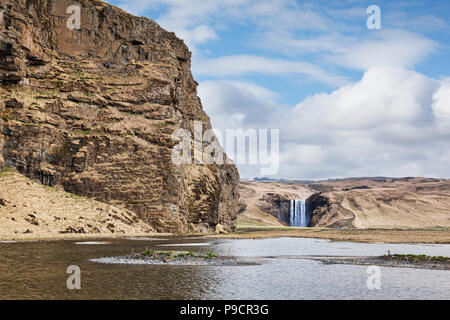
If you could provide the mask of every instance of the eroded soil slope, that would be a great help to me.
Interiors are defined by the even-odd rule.
[[[87,198],[65,192],[61,187],[48,187],[34,181],[12,170],[0,172],[0,238],[10,239],[33,238],[47,238],[90,234],[98,237],[103,236],[107,237],[125,235],[146,235],[156,231],[140,220],[134,212]]]

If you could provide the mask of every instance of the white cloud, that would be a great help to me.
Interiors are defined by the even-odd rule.
[[[136,14],[158,12],[157,22],[164,28],[174,32],[185,41],[193,53],[193,70],[195,75],[216,80],[200,82],[199,93],[207,113],[211,116],[214,127],[224,130],[228,128],[281,128],[281,165],[278,177],[303,179],[377,175],[396,176],[416,175],[450,177],[448,168],[450,156],[450,81],[433,79],[410,70],[442,47],[420,34],[447,27],[445,22],[430,15],[412,17],[402,14],[398,3],[393,4],[390,11],[383,10],[383,28],[402,28],[410,31],[387,29],[370,31],[365,28],[366,12],[360,1],[348,1],[344,7],[341,2],[315,1],[300,3],[294,0],[117,0],[122,8]],[[295,74],[339,88],[331,93],[320,93],[308,97],[292,108],[277,103],[277,94],[271,90],[243,81],[229,81],[225,78],[241,79],[249,75],[274,75],[282,77]],[[243,39],[248,40],[243,48],[233,46],[226,55],[204,45],[212,41],[220,41],[224,30],[243,33]],[[340,76],[341,68],[365,73],[357,83],[349,84],[346,77]],[[252,177],[259,174],[259,168],[240,166],[242,177]],[[207,58],[211,49],[215,58]]]
[[[442,81],[442,86],[436,93],[433,98],[434,100],[432,107],[434,115],[436,118],[438,125],[442,130],[446,130],[450,132],[450,79]]]
[[[285,147],[285,152],[281,156],[281,161],[285,163],[294,163],[298,165],[314,165],[321,162],[325,160],[325,153],[322,147],[317,145],[297,144],[287,144]]]
[[[134,15],[140,15],[140,13],[145,11],[147,9],[148,5],[148,1],[144,0],[135,0],[132,5],[129,1],[123,0],[122,0],[117,3],[116,3],[112,1],[106,0],[106,2],[113,4],[127,12],[128,12]],[[140,10],[143,9],[142,11]]]
[[[332,31],[318,35],[296,36],[290,31],[271,30],[259,36],[256,45],[291,56],[314,53],[315,61],[319,61],[323,64],[330,64],[356,70],[364,71],[373,67],[393,67],[410,68],[421,62],[438,49],[438,44],[431,40],[414,33],[398,30],[380,30],[372,31],[356,36],[345,35]]]
[[[353,69],[366,70],[373,67],[396,67],[411,68],[436,50],[436,43],[431,40],[409,32],[394,30],[377,30],[375,38],[359,41],[342,46],[333,48],[331,54],[327,56],[327,60],[336,64]]]
[[[355,84],[343,87],[329,94],[318,94],[308,98],[297,106],[294,111],[301,119],[306,117],[310,120],[320,121],[326,128],[347,129],[369,129],[376,126],[382,125],[413,123],[420,124],[425,118],[429,117],[431,98],[438,85],[435,81],[415,72],[397,68],[373,68],[365,73],[361,81]]]
[[[355,176],[409,176],[413,175],[424,176],[450,177],[448,169],[450,150],[450,87],[448,82],[435,80],[413,71],[397,68],[372,68],[366,72],[360,81],[352,85],[346,85],[330,93],[317,94],[307,98],[294,108],[277,105],[275,94],[261,87],[243,83],[213,81],[201,84],[199,93],[215,127],[225,128],[280,128],[281,146],[280,154],[281,162],[278,177],[287,178],[310,179]],[[259,175],[259,169],[241,165],[240,172],[245,179]]]
[[[283,109],[289,110],[287,107],[281,106],[276,102],[277,94],[265,88],[250,83],[238,81],[205,81],[200,83],[198,90],[205,110],[209,115],[213,115],[211,120],[214,128],[221,130],[224,133],[226,129],[247,128],[257,129],[260,128],[265,128],[274,120],[274,124],[278,124],[277,118],[283,113]]]
[[[443,20],[437,16],[432,14],[428,14],[416,16],[409,15],[404,11],[389,11],[384,14],[384,19],[385,23],[392,27],[412,30],[420,32],[427,32],[440,31],[448,28],[447,23]]]
[[[185,0],[181,1],[177,0],[121,0],[117,2],[117,6],[127,11],[136,15],[141,15],[148,12],[160,10],[162,13],[155,20],[165,29],[176,33],[178,37],[184,40],[190,49],[195,52],[197,45],[208,41],[217,39],[218,37],[213,25],[214,15],[217,14],[222,6],[230,6],[239,4],[240,0],[228,0],[224,1],[214,0],[205,1],[195,0]]]
[[[156,21],[164,28],[174,32],[184,40],[193,53],[193,68],[195,76],[207,76],[213,78],[237,77],[251,74],[274,75],[300,74],[333,87],[338,87],[348,82],[345,76],[338,75],[336,67],[365,71],[373,67],[390,67],[411,68],[434,52],[437,47],[436,43],[415,33],[398,30],[384,30],[368,31],[365,27],[366,10],[358,4],[350,4],[346,7],[330,4],[326,6],[309,2],[301,2],[290,0],[210,0],[206,1],[200,0],[118,0],[119,6],[134,13],[159,12]],[[255,54],[237,54],[208,59],[205,55],[210,49],[199,50],[200,46],[212,41],[220,41],[221,31],[234,27],[243,31],[248,39],[247,49],[254,47],[269,49],[277,54],[263,57]],[[393,10],[391,16],[402,16],[401,12]],[[429,21],[431,16],[421,16],[423,23]],[[361,24],[358,28],[353,21],[359,17]],[[285,60],[279,54],[291,57]]]
[[[207,42],[211,40],[218,39],[218,35],[216,33],[214,29],[207,25],[199,25],[189,30],[187,29],[178,29],[176,32],[180,38],[184,39],[187,44],[199,44]],[[194,45],[189,46],[194,48]]]
[[[302,74],[307,76],[314,80],[329,84],[334,86],[338,86],[348,82],[346,78],[330,74],[321,68],[313,64],[302,61],[294,61],[279,59],[271,59],[257,56],[245,55],[237,55],[235,56],[228,56],[211,59],[206,59],[194,60],[193,67],[194,72],[198,75],[217,77],[239,76],[254,73],[273,75]]]
[[[202,53],[198,51],[197,45],[221,38],[219,30],[226,29],[231,25],[250,29],[245,30],[249,36],[251,44],[292,56],[313,52],[319,55],[313,60],[322,62],[326,61],[341,66],[364,71],[372,67],[400,67],[409,68],[421,61],[436,49],[436,43],[415,33],[393,29],[370,31],[364,28],[366,15],[364,6],[350,3],[346,8],[334,4],[320,5],[310,2],[299,2],[291,0],[171,0],[118,0],[116,5],[135,14],[141,14],[145,12],[158,11],[159,15],[156,20],[164,28],[174,32],[183,39],[200,60]],[[421,16],[411,17],[397,8],[387,11],[387,22],[390,27],[423,30],[428,24],[442,28],[446,26],[444,22],[433,15],[427,14]],[[354,23],[355,18],[360,25]]]

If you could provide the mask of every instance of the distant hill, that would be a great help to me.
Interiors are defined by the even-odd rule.
[[[450,227],[450,180],[444,179],[408,177],[402,178],[376,177],[363,177],[358,178],[334,179],[310,182],[298,181],[278,181],[270,183],[266,181],[248,181],[240,183],[241,197],[241,217],[251,221],[273,225],[282,225],[287,223],[289,214],[289,204],[291,199],[307,199],[308,212],[311,216],[311,226],[320,227],[380,228],[417,228]]]

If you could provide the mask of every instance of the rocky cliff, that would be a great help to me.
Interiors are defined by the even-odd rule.
[[[227,230],[235,229],[239,195],[237,187],[239,176],[235,165],[175,165],[171,160],[172,150],[176,143],[171,138],[172,132],[181,128],[193,133],[195,120],[203,123],[204,130],[212,127],[197,95],[197,85],[190,71],[190,52],[181,40],[149,19],[135,17],[117,8],[96,0],[0,0],[0,10],[3,17],[0,21],[0,167],[8,166],[15,167],[19,172],[48,186],[60,185],[68,192],[92,198],[131,210],[156,230],[162,232],[209,231],[219,224]],[[79,28],[74,28],[73,14],[72,5],[80,5]]]
[[[270,225],[277,225],[281,222],[285,223],[289,214],[289,207],[288,203],[290,199],[306,199],[307,210],[311,218],[309,227],[352,228],[425,228],[450,227],[450,180],[442,179],[418,178],[355,178],[338,180],[320,181],[312,183],[294,182],[241,182],[241,202],[252,204],[241,213],[246,219],[257,222],[264,222]],[[272,217],[277,217],[279,221],[272,223]]]
[[[264,182],[250,181],[241,181],[240,188],[241,201],[240,199],[241,208],[240,217],[251,222],[280,226],[289,224],[290,204],[290,199],[306,199],[314,192],[301,185],[293,183]]]
[[[307,200],[307,204],[312,211],[311,225],[319,227],[390,228],[423,228],[450,227],[450,180],[442,179],[420,178],[362,178],[360,179],[347,179],[321,182],[309,186],[317,190],[326,190],[328,191],[315,194]]]

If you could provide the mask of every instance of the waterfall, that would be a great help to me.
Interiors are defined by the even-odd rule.
[[[291,200],[290,203],[290,226],[301,227],[307,227],[309,223],[309,217],[306,211],[306,200]]]

